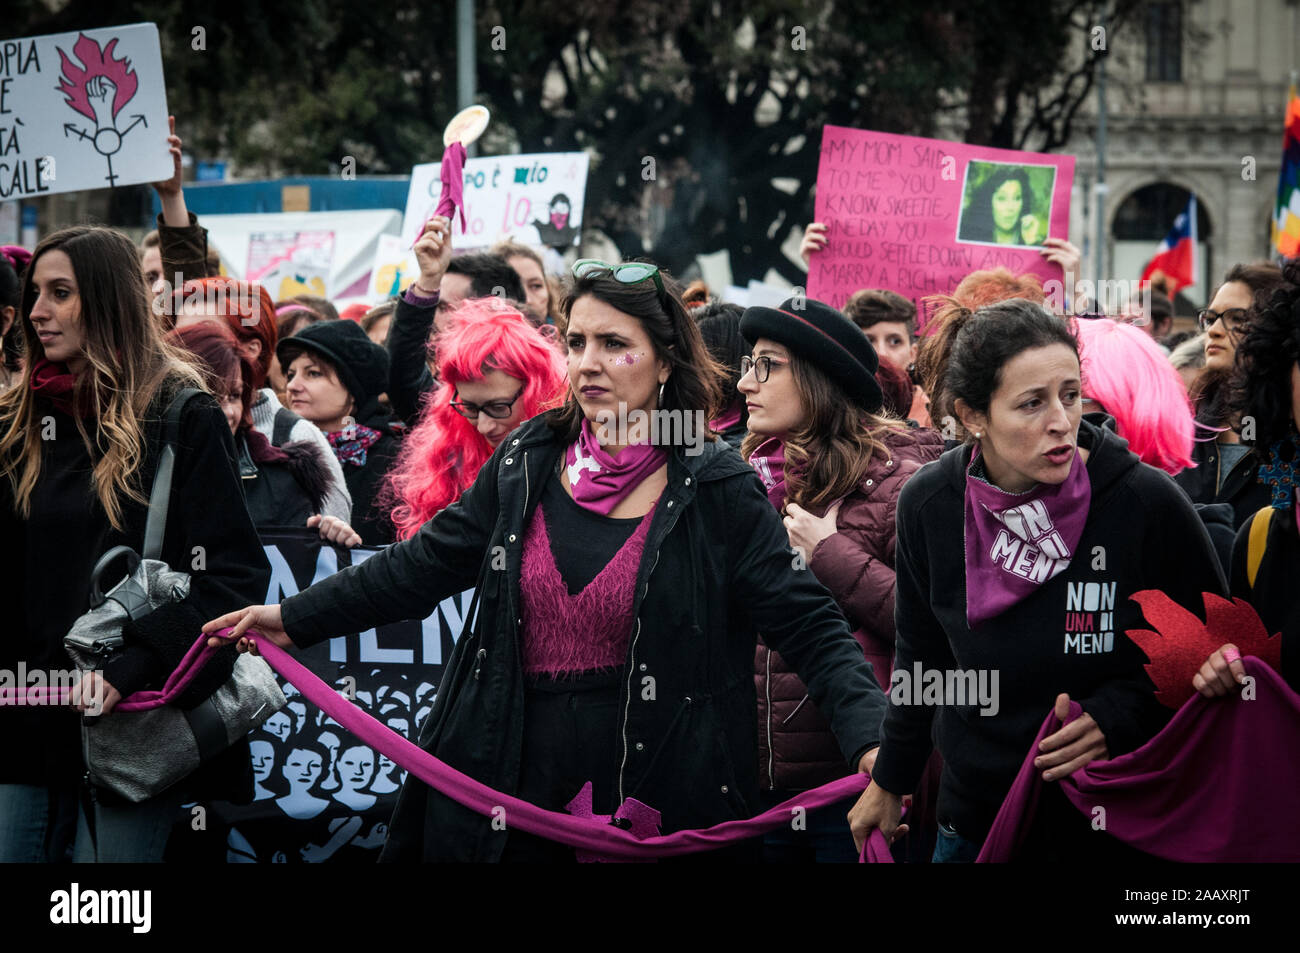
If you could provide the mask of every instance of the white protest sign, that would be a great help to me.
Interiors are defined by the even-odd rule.
[[[583,218],[585,191],[589,160],[585,152],[513,155],[470,159],[465,163],[463,192],[466,229],[461,228],[459,214],[453,221],[453,246],[458,249],[486,247],[508,237],[525,244],[553,247],[578,245]],[[414,243],[426,221],[434,214],[441,194],[441,163],[429,163],[413,167],[401,237],[408,248]]]
[[[304,294],[326,297],[333,259],[335,236],[333,231],[283,231],[257,233],[250,236],[247,268],[245,273],[247,280],[262,284],[276,301]]]
[[[173,163],[167,147],[167,108],[158,33],[153,23],[0,41],[0,200],[158,181],[172,177]]]

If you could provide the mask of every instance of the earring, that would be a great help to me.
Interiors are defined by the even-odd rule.
[[[659,406],[662,406],[664,397],[665,383],[661,383],[658,394],[658,402]]]
[[[982,435],[982,432],[977,431],[973,433],[974,438],[977,440],[981,439]]]

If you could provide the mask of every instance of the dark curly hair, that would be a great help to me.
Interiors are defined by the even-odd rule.
[[[1269,447],[1290,435],[1300,424],[1293,420],[1291,375],[1294,368],[1300,364],[1300,259],[1292,259],[1283,267],[1283,284],[1257,295],[1247,332],[1237,346],[1236,357],[1238,373],[1234,376],[1230,402],[1234,415],[1253,418],[1255,423],[1254,453],[1262,460],[1267,458]]]

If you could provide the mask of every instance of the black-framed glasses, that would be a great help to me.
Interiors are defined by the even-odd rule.
[[[741,376],[743,377],[753,370],[755,375],[755,380],[759,383],[764,383],[768,380],[772,367],[780,368],[787,365],[788,361],[774,360],[768,356],[761,356],[756,359],[752,358],[748,355],[743,355],[740,359]]]
[[[1144,312],[1112,314],[1094,311],[1071,315],[1077,320],[1109,320],[1119,323],[1141,327],[1150,324],[1150,317]]]
[[[608,270],[616,280],[626,284],[636,284],[648,279],[653,280],[657,290],[662,296],[667,294],[657,265],[646,262],[627,262],[613,265],[597,259],[579,259],[572,267],[572,275],[577,278],[583,278],[597,271]]]
[[[1198,328],[1203,331],[1207,331],[1213,324],[1222,319],[1227,330],[1234,334],[1241,334],[1247,329],[1249,322],[1249,309],[1241,308],[1231,308],[1220,312],[1216,312],[1207,308],[1200,311],[1197,315]]]
[[[460,401],[458,391],[454,392],[450,406],[458,413],[468,419],[475,420],[481,412],[494,419],[506,419],[510,417],[513,410],[513,406],[523,394],[524,389],[522,386],[512,399],[490,401],[481,405],[466,401]]]

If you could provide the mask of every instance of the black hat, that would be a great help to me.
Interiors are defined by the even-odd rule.
[[[356,417],[363,418],[366,408],[388,388],[389,358],[385,348],[374,343],[357,322],[339,319],[319,321],[306,325],[293,335],[278,342],[275,353],[285,371],[291,362],[305,350],[321,355],[336,367],[340,381],[352,396],[357,404]]]
[[[803,359],[815,365],[843,389],[850,398],[873,414],[882,408],[883,394],[874,376],[879,365],[878,356],[866,335],[842,313],[822,302],[801,297],[786,299],[778,308],[750,307],[743,313],[740,331],[751,345],[762,337],[782,344]]]

